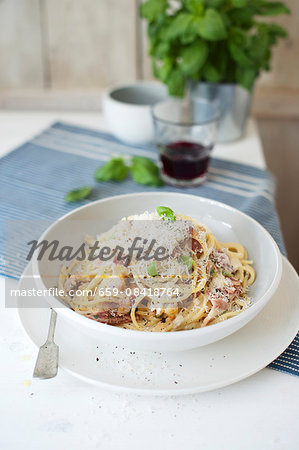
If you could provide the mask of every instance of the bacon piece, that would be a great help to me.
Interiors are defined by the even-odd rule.
[[[125,267],[128,267],[130,261],[129,260],[128,255],[124,256],[121,256],[119,259],[119,255],[118,253],[114,256],[113,261],[113,263],[117,265],[121,265]]]
[[[208,260],[206,267],[207,274],[210,275],[210,271],[211,272],[213,268],[213,265],[212,261]]]
[[[226,300],[220,297],[211,300],[213,307],[215,307],[216,310],[217,309],[218,312],[223,312],[227,309],[228,303]]]
[[[80,277],[79,273],[76,272],[73,274],[65,281],[64,288],[67,293],[71,290],[73,290],[75,293],[82,285],[87,284],[86,282],[90,279],[86,279],[82,280],[81,275]]]
[[[232,282],[232,283],[234,290],[234,296],[237,296],[241,294],[243,290],[243,288],[242,283],[238,280],[232,277],[230,277],[230,279]]]
[[[208,292],[208,298],[211,303],[212,303],[213,309],[213,310],[217,310],[217,312],[222,312],[226,310],[228,305],[228,296],[224,292],[216,290],[214,290]]]
[[[233,271],[233,267],[230,262],[229,257],[223,250],[215,249],[214,248],[212,255],[212,260],[215,264],[215,266],[221,269],[225,270],[230,273],[234,272]]]
[[[233,299],[241,294],[243,290],[242,283],[238,280],[232,277],[227,277],[226,280],[225,285],[222,290],[223,290],[224,293],[230,300],[234,300]]]
[[[130,297],[122,299],[119,304],[118,310],[118,314],[122,314],[121,315],[129,313],[136,298],[134,295],[131,295]]]
[[[107,310],[109,311],[103,311],[99,312],[96,314],[88,314],[87,317],[98,322],[103,323],[110,325],[119,325],[130,322],[131,318],[129,314],[123,314],[119,315],[116,311]]]
[[[192,251],[195,253],[202,253],[203,249],[202,246],[196,239],[192,238]]]

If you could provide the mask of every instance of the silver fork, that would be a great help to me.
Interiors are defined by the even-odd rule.
[[[48,336],[45,344],[40,347],[34,371],[33,377],[45,379],[52,378],[57,375],[58,368],[58,364],[59,348],[54,342],[54,337],[57,315],[57,313],[51,308],[51,315],[49,327]]]

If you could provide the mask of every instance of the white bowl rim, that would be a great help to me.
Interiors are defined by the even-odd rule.
[[[117,85],[113,85],[107,88],[103,92],[103,99],[121,107],[132,108],[147,109],[145,110],[151,109],[152,104],[142,104],[122,102],[112,97],[111,94],[115,91],[122,89],[146,86],[153,87],[157,87],[161,89],[165,89],[165,95],[166,93],[165,100],[167,97],[167,92],[165,86],[161,82],[153,80],[151,81],[141,80],[133,83],[128,83]]]
[[[48,233],[54,228],[57,223],[66,219],[72,215],[97,203],[101,204],[112,200],[133,197],[169,195],[176,198],[179,196],[195,198],[202,202],[216,205],[241,215],[253,223],[263,231],[272,244],[275,251],[276,259],[276,271],[272,282],[263,296],[247,309],[240,314],[230,318],[231,319],[206,327],[189,330],[185,330],[163,333],[162,332],[152,333],[145,331],[130,330],[105,324],[91,320],[73,310],[69,307],[64,307],[62,302],[52,295],[49,295],[49,303],[54,310],[68,319],[99,332],[121,337],[139,338],[143,341],[155,342],[160,342],[161,340],[176,341],[193,337],[197,334],[208,336],[221,329],[223,331],[233,326],[238,320],[246,324],[245,318],[250,314],[252,319],[256,310],[261,310],[275,292],[279,284],[282,273],[282,258],[278,246],[270,234],[261,224],[251,217],[235,208],[218,201],[204,197],[184,193],[162,192],[143,192],[141,193],[134,193],[112,196],[97,200],[77,208],[69,212],[55,221],[45,231],[39,239],[43,240]],[[43,290],[47,289],[43,282],[41,274],[39,273],[37,255],[34,254],[32,260],[33,277],[37,285]]]

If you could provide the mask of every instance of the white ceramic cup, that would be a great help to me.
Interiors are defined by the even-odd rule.
[[[103,99],[103,110],[106,122],[111,133],[119,139],[130,144],[137,145],[151,143],[154,139],[154,127],[151,112],[152,105],[167,98],[167,92],[166,88],[162,83],[156,82],[137,82],[137,83],[113,87],[105,91]]]

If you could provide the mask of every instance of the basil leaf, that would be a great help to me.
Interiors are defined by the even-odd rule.
[[[247,32],[246,32],[241,28],[234,26],[230,27],[228,42],[233,43],[240,48],[245,49],[247,48],[250,38]]]
[[[207,2],[205,2],[209,4],[209,6],[217,8],[223,5],[227,0],[210,0]]]
[[[140,12],[141,16],[145,18],[150,22],[154,21],[161,13],[164,13],[167,7],[167,0],[147,0],[147,1],[140,5]]]
[[[200,40],[193,44],[183,49],[181,54],[182,58],[181,67],[185,75],[192,75],[192,73],[199,71],[203,66],[206,61],[208,54],[208,46],[204,41]]]
[[[184,12],[179,12],[173,19],[165,30],[164,36],[163,36],[165,40],[169,40],[172,41],[178,38],[186,33],[190,28],[193,17],[192,14]]]
[[[176,217],[173,211],[168,207],[162,206],[158,206],[156,209],[157,212],[160,217],[162,217],[163,220],[168,219],[168,221],[175,221],[176,219]]]
[[[258,8],[254,6],[249,5],[242,8],[238,8],[232,9],[229,13],[230,18],[238,27],[249,28],[253,23],[253,19],[254,15],[258,14]]]
[[[290,14],[290,9],[285,5],[281,2],[271,1],[272,2],[267,1],[263,1],[262,4],[262,9],[259,13],[264,16],[273,15],[273,16],[283,14]]]
[[[248,4],[248,0],[231,0],[232,7],[233,6],[237,8],[242,8]]]
[[[167,81],[168,91],[169,95],[172,96],[183,97],[185,91],[186,79],[184,75],[179,68],[174,68],[170,73]]]
[[[163,60],[163,64],[162,65],[158,71],[158,75],[159,79],[165,83],[167,83],[169,75],[173,69],[173,62],[171,59],[167,58]]]
[[[133,156],[132,161],[132,165],[131,170],[133,179],[136,183],[149,186],[153,186],[157,187],[162,185],[163,183],[159,175],[159,170],[156,164],[151,160],[145,157],[137,156]]]
[[[252,89],[255,80],[258,75],[257,69],[253,68],[248,68],[244,69],[242,66],[236,68],[236,81],[242,86],[246,89],[250,91]]]
[[[205,80],[212,83],[216,83],[220,81],[221,79],[221,74],[217,69],[217,68],[210,63],[207,63],[204,68],[202,73]]]
[[[194,262],[191,256],[187,255],[181,255],[180,259],[183,264],[186,265],[188,270],[190,270],[192,267]]]
[[[269,34],[274,34],[272,35],[279,36],[285,38],[289,35],[288,34],[286,30],[284,28],[277,24],[273,23],[269,24],[267,24],[267,30]]]
[[[158,276],[159,274],[157,270],[156,263],[156,261],[154,261],[154,262],[149,265],[148,264],[147,270],[148,274],[153,277]]]
[[[265,60],[269,47],[269,37],[267,33],[266,32],[262,32],[260,33],[252,36],[251,39],[249,51],[249,57],[258,62],[261,61],[261,62]]]
[[[102,166],[97,169],[94,176],[97,181],[120,181],[124,180],[127,176],[130,169],[124,162],[123,158],[119,157],[113,157],[112,159]]]
[[[247,55],[244,50],[243,50],[235,44],[233,42],[229,42],[229,51],[234,61],[240,65],[238,66],[247,67],[251,67],[255,64],[254,63]]]
[[[202,15],[204,8],[204,0],[184,0],[184,3],[187,10],[193,14],[198,16]]]
[[[231,277],[232,274],[225,270],[222,271],[223,276],[227,277]]]
[[[69,203],[69,202],[73,202],[82,200],[88,197],[91,193],[92,189],[90,186],[85,186],[87,187],[84,187],[77,189],[71,191],[66,194],[64,200]]]
[[[221,15],[215,9],[209,8],[205,12],[204,17],[199,19],[198,26],[198,34],[203,38],[209,41],[216,41],[225,39],[227,36],[225,25]]]

